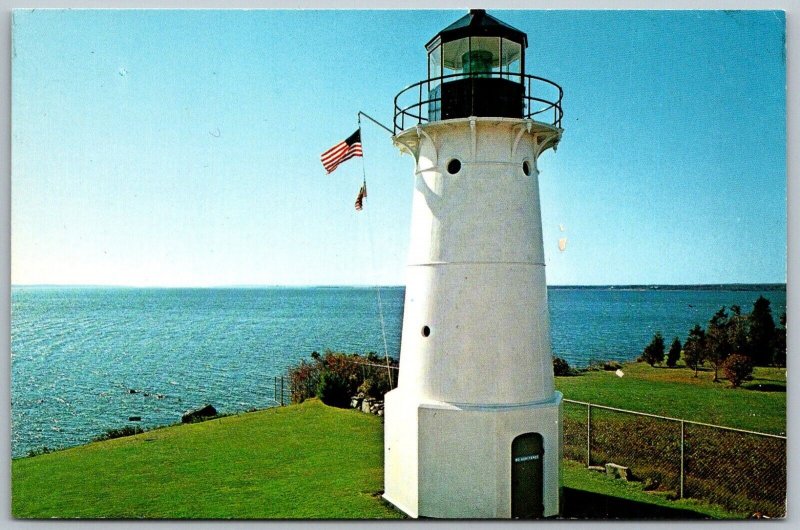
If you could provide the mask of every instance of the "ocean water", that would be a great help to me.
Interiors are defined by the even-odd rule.
[[[40,447],[59,448],[84,443],[107,430],[129,425],[128,416],[142,416],[141,426],[147,428],[177,422],[185,410],[210,402],[222,413],[272,406],[271,380],[314,351],[383,352],[384,337],[378,316],[378,294],[374,288],[137,289],[111,288],[12,287],[12,454],[17,457]],[[674,335],[683,339],[695,322],[703,325],[720,306],[738,304],[747,312],[760,293],[770,299],[776,323],[786,304],[785,290],[698,290],[549,288],[553,353],[580,367],[595,359],[633,360],[658,330],[670,341]],[[399,356],[404,287],[380,288],[388,354]]]

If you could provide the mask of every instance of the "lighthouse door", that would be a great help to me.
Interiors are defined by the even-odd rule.
[[[511,485],[511,514],[512,518],[528,519],[533,518],[541,518],[544,512],[543,499],[543,458],[544,454],[543,439],[539,433],[528,433],[517,436],[512,442]]]

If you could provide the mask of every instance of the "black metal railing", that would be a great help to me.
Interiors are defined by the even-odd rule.
[[[395,134],[411,126],[447,118],[442,116],[442,87],[454,82],[471,82],[473,86],[473,97],[469,99],[464,117],[474,115],[489,116],[485,114],[474,114],[476,103],[474,85],[485,83],[487,79],[500,79],[516,83],[522,88],[521,101],[522,112],[520,117],[534,120],[560,128],[563,115],[561,103],[564,90],[557,84],[544,78],[528,74],[488,71],[486,72],[456,73],[428,79],[409,86],[398,93],[394,101],[394,116],[393,125]]]

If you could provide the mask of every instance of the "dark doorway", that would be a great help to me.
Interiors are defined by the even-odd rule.
[[[538,433],[527,433],[517,436],[512,443],[511,496],[511,517],[517,519],[525,519],[542,518],[544,513],[543,498],[543,466],[544,454],[543,437]]]

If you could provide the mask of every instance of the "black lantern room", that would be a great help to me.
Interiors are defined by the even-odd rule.
[[[440,32],[427,43],[427,78],[404,89],[395,97],[394,132],[404,131],[408,126],[438,121],[470,117],[491,117],[533,120],[537,123],[560,129],[563,114],[561,104],[563,92],[560,86],[544,78],[526,73],[525,50],[527,46],[527,35],[481,10],[471,10],[467,14]]]
[[[427,43],[428,63],[429,119],[433,121],[471,116],[523,118],[526,34],[504,23],[482,10],[470,10],[469,13],[440,32]]]

